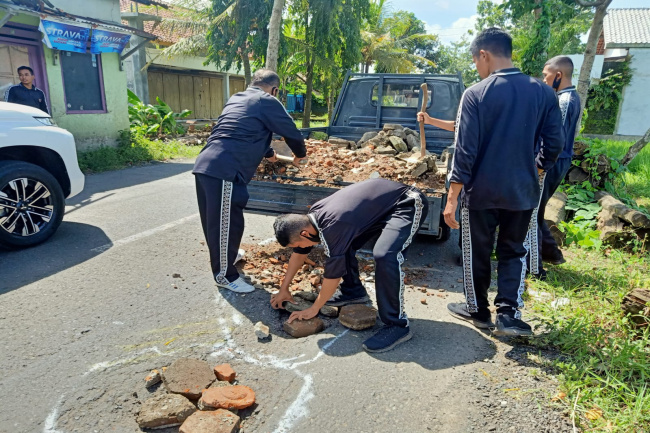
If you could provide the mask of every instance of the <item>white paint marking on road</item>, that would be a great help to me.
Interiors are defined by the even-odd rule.
[[[44,423],[44,427],[43,432],[46,433],[62,433],[56,429],[56,423],[58,419],[59,415],[59,411],[63,401],[65,395],[61,395],[61,396],[52,410],[46,419]]]
[[[155,234],[185,223],[197,218],[200,215],[197,213],[171,222],[127,237],[95,248],[91,249],[92,252],[101,253],[110,249],[114,249]]]

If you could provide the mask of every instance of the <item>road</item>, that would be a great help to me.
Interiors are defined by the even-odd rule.
[[[243,414],[242,432],[445,432],[488,431],[496,422],[484,417],[486,387],[511,362],[503,354],[512,349],[467,325],[446,315],[446,302],[463,300],[459,268],[455,266],[456,234],[445,244],[434,244],[425,237],[415,239],[406,266],[426,268],[429,287],[445,288],[421,304],[422,293],[411,287],[405,298],[415,338],[389,353],[368,355],[361,348],[361,342],[375,331],[349,331],[333,319],[320,335],[295,340],[283,333],[280,326],[288,314],[271,309],[266,290],[242,296],[218,290],[212,280],[195,200],[191,160],[127,169],[88,177],[84,193],[68,201],[63,225],[50,241],[33,249],[0,252],[0,432],[140,432],[134,418],[141,404],[152,392],[145,389],[143,379],[152,368],[160,368],[181,357],[197,357],[214,364],[229,362],[238,373],[239,381],[257,391],[257,406]],[[247,214],[244,242],[260,242],[272,236],[272,217]],[[252,325],[260,320],[270,325],[274,336],[269,343],[257,342]],[[513,412],[520,404],[513,400]],[[178,429],[160,430],[169,433]]]

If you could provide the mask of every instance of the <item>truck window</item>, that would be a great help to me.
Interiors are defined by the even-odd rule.
[[[398,107],[419,108],[419,102],[420,84],[389,84],[385,83],[383,87],[382,107]],[[450,84],[441,82],[427,82],[429,88],[427,108],[428,110],[431,106],[432,101],[431,94],[432,87],[435,100],[435,111],[446,111],[450,109],[452,96]],[[374,84],[372,91],[371,104],[376,107],[378,96],[378,84]]]

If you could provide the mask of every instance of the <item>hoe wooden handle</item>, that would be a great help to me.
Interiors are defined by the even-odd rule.
[[[424,120],[419,124],[420,132],[421,156],[423,158],[426,154],[426,141],[424,125]],[[422,83],[421,86],[422,101],[421,112],[426,112],[427,105],[428,101],[428,87],[426,83]]]

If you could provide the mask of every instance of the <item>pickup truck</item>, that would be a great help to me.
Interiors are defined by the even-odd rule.
[[[385,124],[399,124],[417,131],[419,127],[415,117],[421,106],[422,98],[420,87],[423,82],[427,84],[429,93],[426,111],[430,116],[448,120],[455,119],[464,87],[461,75],[407,74],[365,74],[347,72],[328,127],[301,129],[305,138],[316,132],[324,133],[328,136],[357,141],[367,132],[381,130]],[[287,213],[307,213],[313,203],[335,192],[337,188],[312,186],[288,183],[263,182],[253,180],[248,187],[250,198],[246,209],[250,212],[271,215]],[[433,237],[439,241],[446,241],[451,233],[441,214],[445,205],[449,185],[447,181],[443,189],[427,195],[429,203],[428,215],[419,232]],[[446,173],[452,165],[454,133],[425,125],[426,148],[429,152],[438,155],[437,166],[439,172]]]

